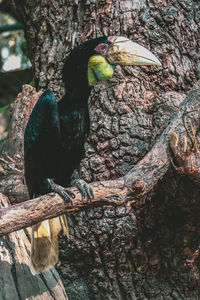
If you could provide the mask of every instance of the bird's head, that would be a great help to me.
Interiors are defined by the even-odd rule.
[[[63,69],[63,79],[67,86],[72,86],[73,84],[77,84],[77,79],[80,84],[87,81],[87,86],[93,86],[98,83],[107,80],[113,76],[115,67],[117,65],[127,66],[142,65],[152,65],[161,66],[161,63],[159,61],[150,51],[125,37],[110,36],[108,37],[102,37],[90,40],[84,43],[73,49],[67,58],[66,62]]]

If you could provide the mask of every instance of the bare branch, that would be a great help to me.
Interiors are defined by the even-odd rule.
[[[38,198],[34,199],[18,204],[8,207],[2,208],[0,211],[0,235],[2,235],[27,227],[32,225],[45,219],[52,218],[64,213],[69,213],[91,207],[105,205],[113,205],[117,206],[121,205],[125,205],[126,201],[126,197],[128,193],[128,189],[124,185],[124,180],[119,179],[114,181],[92,183],[91,186],[94,192],[94,200],[89,203],[85,200],[82,199],[76,188],[69,188],[75,195],[75,199],[73,199],[73,207],[70,203],[66,205],[63,200],[60,196],[54,193],[42,196]],[[110,199],[106,198],[110,197]]]
[[[12,206],[8,208],[4,208],[0,210],[0,236],[22,228],[32,225],[45,219],[52,218],[61,214],[74,212],[96,206],[108,205],[121,206],[129,206],[134,203],[139,203],[139,196],[141,200],[148,192],[152,190],[157,183],[169,169],[171,156],[169,146],[169,138],[172,133],[175,132],[180,135],[184,133],[184,127],[182,121],[182,116],[184,112],[191,110],[200,110],[200,81],[188,94],[184,101],[182,103],[176,117],[175,117],[164,131],[160,138],[150,152],[125,176],[116,180],[97,182],[90,184],[94,192],[94,200],[90,203],[82,199],[76,188],[69,188],[76,196],[73,202],[73,206],[69,204],[65,206],[63,199],[56,194],[50,194]]]

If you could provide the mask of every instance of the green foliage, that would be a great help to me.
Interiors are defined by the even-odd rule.
[[[35,86],[34,81],[33,79],[29,84],[30,85],[33,87]]]
[[[5,105],[5,106],[0,108],[0,113],[1,113],[8,109],[11,105],[11,103],[7,105]]]

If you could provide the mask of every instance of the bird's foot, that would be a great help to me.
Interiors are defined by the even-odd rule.
[[[52,179],[48,179],[49,186],[50,188],[50,192],[54,192],[60,195],[64,200],[67,205],[70,201],[71,203],[72,204],[73,204],[72,199],[76,198],[75,197],[74,193],[73,193],[67,189],[62,186],[55,183],[54,182]]]
[[[84,180],[80,179],[76,179],[78,180],[74,180],[73,183],[78,189],[82,197],[82,198],[86,198],[87,199],[91,202],[94,197],[93,191],[91,187],[90,187],[88,183],[87,184]]]

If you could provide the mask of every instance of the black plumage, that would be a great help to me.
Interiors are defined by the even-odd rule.
[[[74,195],[66,187],[70,185],[72,173],[79,165],[84,153],[84,144],[89,133],[90,123],[88,105],[88,100],[92,86],[101,81],[107,80],[113,76],[114,72],[114,65],[161,65],[159,61],[150,51],[123,37],[109,36],[111,37],[103,37],[88,41],[82,44],[69,53],[63,69],[63,79],[66,90],[65,96],[57,103],[54,94],[48,90],[44,92],[37,102],[32,112],[25,130],[24,142],[25,174],[26,182],[29,192],[31,198],[54,191],[70,202]],[[31,251],[31,265],[33,270],[38,273],[56,264],[58,257],[58,234],[62,228],[64,232],[68,237],[68,230],[67,221],[65,216],[60,216],[59,218],[55,218],[35,224],[32,228]],[[82,180],[76,180],[75,183],[82,195],[90,199],[93,197],[92,191],[86,183]]]
[[[30,197],[31,198],[51,192],[55,192],[61,195],[65,200],[70,201],[74,195],[65,188],[70,185],[72,173],[77,169],[84,154],[84,144],[89,133],[90,121],[89,122],[88,100],[91,89],[88,82],[88,61],[91,56],[97,54],[95,47],[100,43],[104,42],[108,43],[108,39],[105,37],[86,42],[74,49],[67,57],[63,70],[63,80],[65,84],[66,93],[62,99],[57,103],[54,94],[49,90],[44,92],[35,105],[31,114],[25,130],[24,143],[25,178]],[[62,228],[66,236],[68,236],[68,227],[66,217],[65,215],[39,223],[32,226],[31,249],[31,269],[34,274],[54,266],[58,258],[58,234]],[[75,182],[82,195],[90,199],[94,196],[90,187],[82,180],[77,180]]]
[[[54,94],[48,90],[43,93],[36,104],[29,119],[25,132],[25,177],[31,199],[35,195],[45,194],[52,191],[52,187],[48,178],[52,178],[54,182],[66,188],[70,183],[72,173],[79,165],[84,153],[84,144],[89,132],[89,123],[88,100],[91,89],[88,84],[87,72],[88,60],[92,55],[96,54],[95,47],[100,43],[108,43],[107,37],[101,37],[84,43],[73,50],[68,56],[63,69],[63,79],[66,89],[66,94],[57,104]]]

